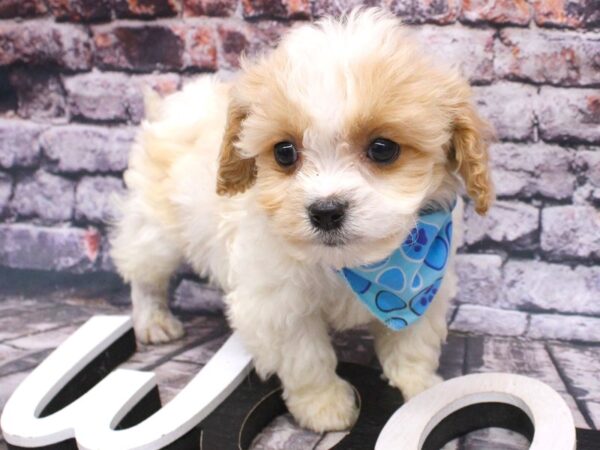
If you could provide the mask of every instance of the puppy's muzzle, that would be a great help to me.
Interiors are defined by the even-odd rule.
[[[331,231],[339,229],[343,224],[348,206],[348,202],[333,198],[329,198],[327,199],[317,200],[308,207],[308,213],[311,224],[318,230],[327,231]]]

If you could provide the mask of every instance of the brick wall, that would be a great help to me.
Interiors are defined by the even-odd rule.
[[[469,206],[466,211],[467,231],[459,259],[461,290],[450,326],[457,330],[504,335],[600,342],[600,59],[600,0],[383,0],[384,4],[413,27],[417,36],[442,59],[458,64],[474,85],[479,107],[495,126],[500,141],[491,148],[499,200],[487,218],[477,217]],[[172,92],[196,73],[235,70],[240,51],[252,52],[274,43],[277,36],[296,22],[313,18],[364,2],[351,0],[0,0],[0,266],[81,273],[114,271],[108,256],[104,222],[111,212],[111,195],[123,191],[121,177],[135,129],[143,115],[142,86],[149,85],[161,93]],[[175,295],[177,303],[217,304],[218,293],[201,287],[184,275]]]

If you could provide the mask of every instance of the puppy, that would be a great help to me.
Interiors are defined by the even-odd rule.
[[[463,184],[478,213],[486,213],[493,199],[487,152],[489,129],[472,108],[470,86],[455,71],[437,67],[410,40],[395,17],[381,9],[356,10],[338,21],[327,19],[290,30],[275,50],[252,61],[242,59],[240,76],[230,85],[208,75],[163,100],[151,99],[124,178],[129,190],[112,238],[112,257],[125,280],[131,283],[135,333],[143,343],[161,343],[182,337],[183,327],[168,309],[167,287],[170,276],[183,260],[224,290],[228,319],[254,357],[255,366],[261,377],[276,373],[282,381],[286,405],[300,424],[316,431],[347,429],[357,417],[353,388],[336,374],[336,357],[328,332],[368,324],[374,336],[376,352],[389,382],[409,398],[440,381],[436,373],[441,344],[447,335],[446,308],[456,289],[451,257],[460,231],[445,224],[446,236],[441,238],[449,254],[444,273],[420,298],[423,309],[391,296],[366,298],[355,280],[365,283],[367,295],[372,283],[361,276],[391,255],[421,250],[426,234],[421,234],[419,223],[430,212],[440,212],[457,223],[462,210],[459,195]],[[403,307],[415,320],[393,314]],[[417,287],[422,280],[415,275],[410,282]],[[384,285],[404,281],[379,279]]]

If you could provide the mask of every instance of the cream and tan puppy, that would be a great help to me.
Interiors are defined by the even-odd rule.
[[[478,212],[485,213],[492,201],[487,152],[488,128],[472,108],[470,87],[455,71],[435,67],[410,40],[395,17],[381,10],[354,11],[340,21],[329,20],[299,26],[287,34],[276,50],[254,61],[243,60],[239,78],[229,86],[212,77],[201,78],[163,100],[151,100],[125,176],[129,190],[113,238],[113,256],[119,270],[132,287],[133,316],[137,335],[142,342],[159,343],[178,338],[184,333],[180,322],[168,311],[167,288],[170,276],[183,260],[224,289],[229,323],[240,333],[262,376],[276,372],[282,381],[287,405],[300,424],[317,431],[345,429],[355,421],[357,410],[352,387],[335,374],[336,358],[328,332],[368,324],[374,334],[377,353],[388,380],[409,398],[435,383],[440,347],[446,335],[446,307],[456,288],[451,264],[433,304],[419,321],[402,331],[392,332],[374,318],[333,271],[337,268],[352,267],[382,259],[401,245],[421,209],[448,205],[464,185]],[[456,207],[454,214],[457,221],[462,208]]]

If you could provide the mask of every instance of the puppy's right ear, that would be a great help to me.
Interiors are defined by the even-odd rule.
[[[491,180],[488,147],[493,135],[492,129],[487,122],[480,118],[469,101],[464,99],[455,109],[454,129],[451,144],[452,156],[465,183],[467,193],[474,202],[476,212],[481,215],[485,215],[494,200],[494,188]]]
[[[241,105],[233,98],[230,102],[228,109],[226,126],[221,146],[219,158],[219,166],[217,176],[217,195],[233,195],[243,192],[253,185],[256,178],[256,166],[254,158],[248,158],[243,156],[235,145],[239,135],[243,120],[248,116],[247,108]]]

